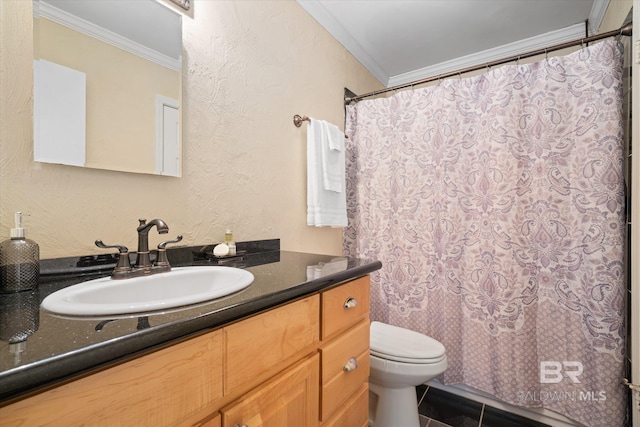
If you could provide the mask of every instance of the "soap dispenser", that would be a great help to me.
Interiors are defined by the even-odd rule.
[[[15,227],[11,229],[10,238],[0,243],[0,293],[12,293],[32,290],[38,287],[39,273],[39,248],[38,244],[31,240],[26,238],[26,230],[22,226],[22,212],[15,212]]]

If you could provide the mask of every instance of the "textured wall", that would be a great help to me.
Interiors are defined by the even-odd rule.
[[[25,221],[29,236],[40,244],[42,258],[102,252],[93,246],[94,239],[126,245],[135,250],[137,218],[163,218],[170,226],[169,238],[183,233],[185,245],[221,241],[225,227],[233,228],[237,240],[281,238],[283,249],[332,254],[341,254],[342,230],[306,227],[306,129],[293,127],[292,116],[297,113],[328,120],[342,126],[344,118],[342,99],[344,86],[361,93],[380,88],[380,84],[363,67],[294,1],[195,1],[191,12],[183,17],[183,127],[184,167],[182,178],[142,175],[37,163],[32,161],[32,67],[33,47],[31,2],[23,0],[0,0],[0,237],[7,236],[17,209],[29,214]],[[154,245],[161,240],[153,234],[149,239]]]

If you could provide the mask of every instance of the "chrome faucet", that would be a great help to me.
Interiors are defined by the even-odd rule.
[[[182,235],[177,236],[176,240],[171,240],[163,242],[158,245],[158,256],[155,264],[151,264],[148,240],[149,230],[155,225],[159,234],[168,234],[169,228],[163,220],[159,219],[154,219],[147,223],[145,219],[140,219],[137,229],[138,235],[138,250],[136,256],[136,260],[133,267],[130,262],[128,248],[120,245],[106,245],[100,240],[95,241],[96,246],[103,248],[115,248],[119,250],[119,258],[111,277],[114,279],[124,279],[169,271],[171,268],[167,258],[166,249],[167,244],[180,242],[182,239]]]

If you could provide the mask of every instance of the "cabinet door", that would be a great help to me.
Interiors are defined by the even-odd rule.
[[[293,366],[222,410],[222,427],[314,427],[318,425],[319,374],[319,358],[317,354]]]
[[[186,416],[201,410],[222,397],[222,331],[218,330],[166,348],[22,400],[0,409],[0,425],[77,426],[85,425],[110,427],[115,426],[157,426],[174,425]]]
[[[220,414],[217,413],[205,419],[191,425],[191,427],[221,427],[221,418]]]
[[[224,395],[241,395],[281,371],[304,355],[313,352],[319,339],[319,296],[316,295],[279,307],[223,328],[225,348]]]

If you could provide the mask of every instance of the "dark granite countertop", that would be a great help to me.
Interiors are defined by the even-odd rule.
[[[49,294],[70,285],[109,275],[116,259],[109,256],[93,256],[41,261],[40,285],[37,292],[17,294],[0,294],[0,402],[11,401],[26,394],[71,378],[120,363],[134,357],[218,328],[230,322],[336,285],[380,269],[381,262],[360,259],[284,251],[279,251],[279,240],[238,243],[238,257],[218,259],[206,255],[214,246],[203,246],[168,249],[169,260],[174,267],[197,265],[226,265],[244,268],[255,276],[254,282],[247,288],[229,296],[206,303],[185,307],[178,310],[115,319],[81,318],[72,319],[57,317],[41,309],[39,304]]]

